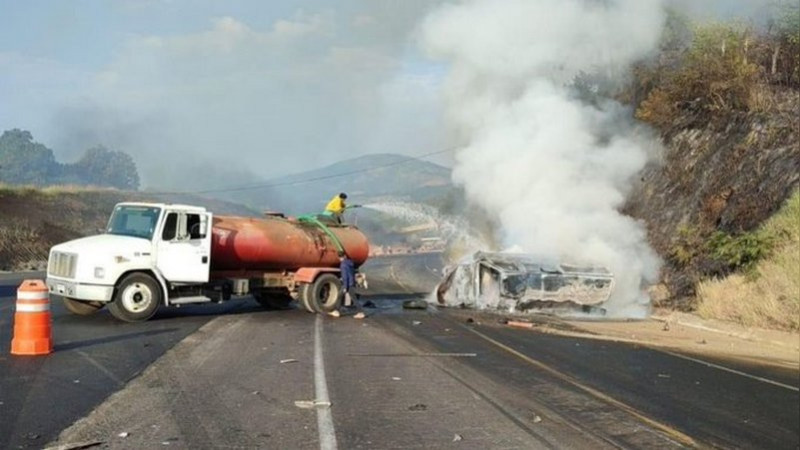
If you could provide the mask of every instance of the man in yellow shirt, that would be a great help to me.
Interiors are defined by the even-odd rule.
[[[324,215],[332,216],[336,219],[337,223],[342,224],[342,216],[346,208],[347,208],[346,203],[347,195],[344,193],[340,193],[329,201],[325,209]]]

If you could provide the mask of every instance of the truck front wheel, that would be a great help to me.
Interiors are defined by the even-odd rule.
[[[63,301],[65,306],[68,311],[74,314],[83,316],[92,314],[103,308],[106,303],[94,301],[82,301],[66,297],[63,297]]]
[[[327,273],[319,276],[311,284],[304,286],[302,293],[304,305],[308,304],[312,308],[314,312],[325,313],[338,309],[341,304],[342,298],[342,288],[340,279],[335,275]]]
[[[134,273],[125,277],[119,285],[116,291],[114,299],[108,306],[109,310],[114,317],[127,322],[133,322],[146,321],[154,315],[162,301],[162,296],[159,284],[151,276],[141,273]]]

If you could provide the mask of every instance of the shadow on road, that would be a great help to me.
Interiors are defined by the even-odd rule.
[[[104,344],[150,336],[158,335],[166,333],[173,333],[181,330],[177,328],[167,328],[169,329],[153,330],[112,336],[69,342],[54,345],[54,351],[64,351]]]

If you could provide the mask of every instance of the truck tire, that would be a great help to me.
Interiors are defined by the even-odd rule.
[[[288,293],[268,292],[254,292],[253,297],[261,306],[267,309],[280,310],[289,308],[292,298]]]
[[[327,313],[338,309],[341,305],[343,294],[340,278],[328,272],[317,277],[313,283],[309,284],[304,292],[306,300],[314,311],[320,313]]]
[[[105,306],[105,302],[89,301],[82,301],[66,297],[63,297],[63,301],[66,308],[70,313],[84,316],[93,314]]]
[[[298,301],[307,312],[313,313],[317,312],[313,304],[313,294],[311,291],[313,284],[309,283],[303,283],[299,288],[299,294]]]
[[[114,299],[108,306],[109,310],[114,317],[127,322],[135,322],[146,321],[154,315],[162,301],[162,295],[160,286],[151,276],[141,273],[134,273],[125,277],[117,287]]]

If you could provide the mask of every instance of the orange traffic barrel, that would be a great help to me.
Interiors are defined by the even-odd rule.
[[[14,317],[14,334],[11,347],[11,354],[18,355],[44,355],[52,352],[51,326],[51,316],[48,289],[44,282],[40,280],[24,280],[17,291],[16,311]]]

